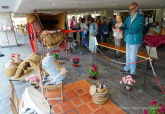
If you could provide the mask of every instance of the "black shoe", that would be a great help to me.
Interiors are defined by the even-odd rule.
[[[137,77],[135,73],[135,75],[131,74],[130,74],[134,80],[136,77]]]
[[[4,55],[5,54],[0,54],[0,57],[3,57]]]
[[[120,69],[119,73],[129,73],[129,71],[121,70]]]

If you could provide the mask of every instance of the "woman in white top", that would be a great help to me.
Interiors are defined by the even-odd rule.
[[[85,35],[85,39],[84,37],[82,43],[83,41],[83,46],[86,47],[86,40],[88,27],[85,23],[85,18],[82,18],[81,21],[81,25],[80,23],[81,31],[82,29]]]
[[[115,44],[116,46],[120,46],[121,44],[121,38],[123,38],[123,33],[120,33],[116,31],[114,27],[112,27],[113,31],[113,33]],[[117,23],[116,23],[115,27],[121,27],[123,25],[121,16],[117,16],[116,19]],[[116,51],[116,56],[119,57],[119,53],[120,52]]]

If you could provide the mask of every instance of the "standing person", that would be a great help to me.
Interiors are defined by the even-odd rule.
[[[96,35],[97,41],[101,41],[101,34],[100,36],[101,33],[100,32],[102,24],[101,21],[100,16],[98,16],[96,20],[96,21],[98,28],[98,34]]]
[[[132,63],[136,62],[137,58],[137,53],[142,42],[142,35],[144,23],[144,16],[141,14],[139,14],[139,10],[138,10],[139,8],[137,3],[135,2],[131,4],[129,8],[129,11],[131,15],[128,17],[127,18],[125,22],[122,27],[116,27],[116,29],[117,31],[123,33],[121,32],[125,31],[125,39],[124,39],[126,43],[126,63]],[[130,74],[134,79],[136,76],[136,64],[126,64],[126,67],[125,65],[124,70],[121,70],[118,72],[123,73],[129,73],[130,70]]]
[[[116,15],[113,15],[113,18],[112,23],[113,21],[113,26],[115,26],[117,22],[116,19]]]
[[[90,26],[89,27],[89,49],[92,53],[96,53],[97,51],[92,37],[96,36],[97,34],[97,24],[95,23],[93,18],[89,19]]]
[[[109,24],[108,28],[109,26],[109,35],[107,35],[111,37],[113,22],[112,21],[113,19],[111,17]]]
[[[73,16],[70,24],[70,28],[73,30],[76,30],[77,24],[77,19],[76,21],[74,16]],[[73,34],[73,38],[75,43],[78,43],[76,39],[76,34],[78,33],[74,32]]]
[[[84,33],[85,35],[85,39],[83,36],[83,42],[82,40],[83,44],[83,47],[86,47],[87,43],[86,44],[87,33],[88,27],[85,23],[85,18],[82,18],[81,20],[81,24],[80,25],[81,29]]]
[[[78,28],[78,30],[81,30],[80,24],[81,26],[81,21],[82,17],[79,17]],[[81,43],[82,37],[81,32],[79,32],[80,40],[80,45]]]
[[[107,43],[106,42],[106,37],[108,33],[109,30],[108,29],[107,18],[105,17],[104,16],[102,20],[103,22],[101,28],[101,34],[103,38],[103,42]],[[107,48],[104,47],[103,50],[106,51],[107,51]]]
[[[123,33],[118,33],[120,32],[116,31],[116,29],[112,27],[114,33],[113,33],[115,44],[116,46],[120,46],[121,44],[121,38],[123,38]],[[117,16],[116,20],[117,22],[115,26],[116,27],[121,27],[123,25],[121,16]],[[119,53],[120,52],[116,51],[116,57],[119,57]]]

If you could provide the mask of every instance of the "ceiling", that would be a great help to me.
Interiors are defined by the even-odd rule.
[[[22,0],[0,0],[0,12],[16,12],[16,11]],[[1,5],[2,6],[9,6],[9,9],[2,9]]]
[[[4,10],[0,9],[0,12],[14,12],[18,14],[15,14],[19,16],[26,15],[34,11],[35,10],[39,11],[37,12],[51,13],[55,14],[58,13],[66,11],[66,12],[71,13],[77,13],[93,11],[97,11],[109,9],[118,10],[127,10],[132,2],[134,2],[134,0],[0,0],[1,7],[2,5],[6,5],[10,7],[9,8],[8,10]],[[137,0],[135,1],[139,4],[139,8],[142,9],[152,9],[165,8],[165,0]],[[56,5],[53,5],[54,4]]]

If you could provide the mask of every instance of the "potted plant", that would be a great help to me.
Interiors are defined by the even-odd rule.
[[[144,110],[143,113],[146,114],[165,114],[165,105],[160,104],[156,103],[158,102],[153,100],[151,103],[151,106],[149,110]]]
[[[96,86],[97,88],[96,89],[98,93],[101,93],[105,91],[106,89],[106,85],[105,87],[104,83],[101,83],[101,85],[98,81],[98,84]]]
[[[69,49],[69,52],[72,52],[73,49],[73,45],[71,44],[69,44],[67,49]]]
[[[120,82],[121,85],[122,83],[126,84],[126,87],[123,87],[127,90],[130,90],[132,85],[133,85],[134,82],[135,84],[135,80],[131,77],[133,76],[129,75],[127,76],[122,78],[122,80]]]
[[[71,60],[71,62],[75,63],[73,65],[74,67],[78,67],[78,64],[80,60],[79,57],[73,57]]]
[[[96,79],[96,76],[100,75],[99,74],[97,67],[95,65],[91,65],[90,69],[89,67],[89,72],[91,75],[91,79]]]
[[[54,50],[50,53],[53,53],[54,58],[57,60],[59,56],[57,53],[61,52],[58,50]]]
[[[34,74],[30,76],[25,78],[26,81],[29,81],[30,86],[36,88],[37,90],[38,86],[39,85],[37,85],[39,80],[39,76],[37,76]]]

